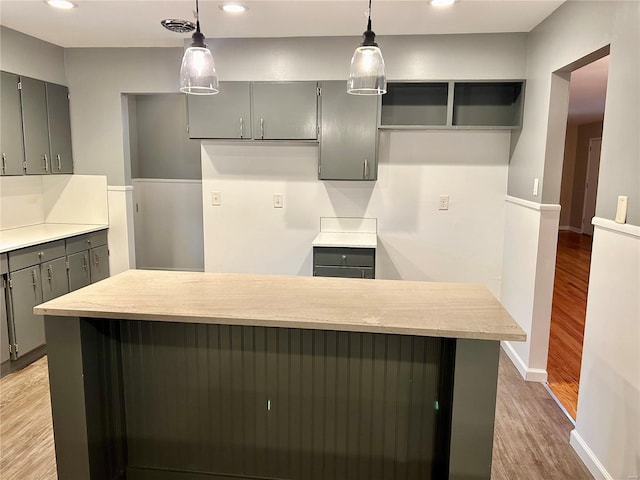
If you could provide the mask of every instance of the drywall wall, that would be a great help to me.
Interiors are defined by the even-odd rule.
[[[609,220],[595,218],[595,224],[582,360],[576,429],[572,433],[572,444],[597,478],[622,479],[637,478],[640,473],[640,304],[638,297],[640,290],[640,226],[621,226]],[[595,464],[597,461],[608,473],[609,477],[605,476]]]
[[[134,215],[137,268],[200,271],[204,269],[204,243],[202,208],[202,186],[199,180],[190,180],[133,179],[133,199],[135,204]]]
[[[312,273],[312,241],[319,232],[320,217],[356,217],[377,218],[378,236],[376,271],[377,278],[471,282],[484,283],[497,295],[500,288],[504,210],[510,138],[509,132],[445,131],[423,131],[419,132],[389,132],[381,134],[378,182],[323,182],[317,180],[317,147],[311,145],[255,146],[204,143],[203,148],[203,201],[205,252],[205,271],[268,273],[308,275]],[[438,199],[443,193],[450,196],[449,211],[438,211]],[[284,194],[284,209],[273,208],[273,193]],[[222,206],[212,206],[210,200],[213,190],[221,193]]]
[[[578,126],[578,131],[576,148],[574,166],[574,174],[571,205],[570,221],[569,225],[575,229],[582,231],[583,226],[582,221],[584,206],[585,185],[589,154],[589,139],[602,137],[602,131],[603,123],[600,121]]]
[[[201,179],[200,151],[200,140],[190,140],[186,129],[187,124],[186,99],[184,94],[178,93],[171,94],[143,95],[135,95],[136,111],[135,123],[136,127],[137,169],[136,178],[175,179],[186,179],[197,180]]]
[[[568,229],[571,225],[571,217],[576,155],[578,131],[578,127],[575,125],[567,125],[562,173],[560,199],[561,210],[560,219],[560,229]]]
[[[0,25],[0,70],[22,75],[58,84],[66,85],[66,80],[64,60],[64,48],[38,39]]]

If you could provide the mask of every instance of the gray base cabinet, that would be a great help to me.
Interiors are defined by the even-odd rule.
[[[10,282],[13,328],[13,337],[12,341],[14,350],[12,358],[16,358],[37,348],[45,343],[44,324],[42,317],[33,314],[33,308],[43,302],[41,275],[39,265],[12,272]]]
[[[327,247],[313,247],[313,276],[352,278],[364,278],[371,279],[375,278],[375,248]]]
[[[40,270],[42,281],[42,285],[43,303],[63,295],[69,292],[69,285],[67,275],[66,257],[61,257],[50,262],[44,263],[40,265]]]
[[[350,95],[346,93],[346,81],[335,81],[331,82],[322,82],[320,101],[321,119],[319,165],[319,180],[377,180],[378,120],[378,97],[368,96]]]
[[[0,135],[0,146],[2,157],[1,156],[0,175],[23,175],[24,152],[19,83],[19,79],[17,75],[1,72]]]
[[[109,254],[107,245],[103,245],[103,246],[92,248],[89,253],[91,262],[90,267],[90,275],[91,283],[95,283],[109,277]]]
[[[69,291],[73,291],[85,287],[91,283],[90,276],[90,272],[89,251],[85,251],[77,253],[68,256]]]
[[[8,329],[8,312],[7,308],[8,288],[8,264],[6,254],[0,254],[0,282],[2,289],[0,297],[0,363],[6,362],[10,357],[10,343]]]

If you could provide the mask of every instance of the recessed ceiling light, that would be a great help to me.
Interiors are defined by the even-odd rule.
[[[221,5],[220,7],[224,12],[231,13],[241,13],[246,11],[247,7],[244,6],[239,4],[224,4],[226,5]]]
[[[77,7],[77,5],[67,0],[44,0],[46,1],[44,2],[53,7],[61,9],[72,9],[76,7]]]
[[[431,0],[431,5],[436,6],[449,6],[454,4],[456,0]]]

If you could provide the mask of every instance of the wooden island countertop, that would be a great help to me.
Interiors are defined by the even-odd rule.
[[[193,323],[329,330],[488,340],[525,341],[526,335],[496,298],[483,285],[389,280],[343,279],[317,277],[130,270],[35,307],[34,312],[41,315]]]

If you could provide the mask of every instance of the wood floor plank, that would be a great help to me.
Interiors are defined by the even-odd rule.
[[[572,418],[576,418],[580,372],[584,334],[592,237],[571,232],[559,232],[552,308],[547,371],[549,386]]]
[[[501,352],[497,400],[492,475],[492,480],[584,480],[593,479],[568,443],[569,433],[573,427],[541,384],[524,381],[504,353]],[[53,440],[48,386],[47,359],[44,357],[25,369],[0,379],[0,479],[5,480],[55,480],[57,476]]]

